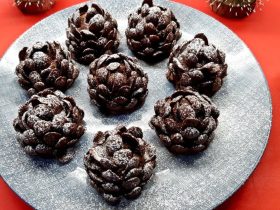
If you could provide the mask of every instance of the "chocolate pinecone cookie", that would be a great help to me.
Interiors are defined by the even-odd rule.
[[[150,122],[150,126],[155,130],[161,140],[170,152],[177,154],[192,154],[200,152],[206,149],[214,137],[214,131],[218,124],[218,120],[219,112],[217,108],[206,95],[201,95],[197,92],[186,88],[186,89],[177,91],[170,96],[162,100],[157,101],[154,107],[155,113]]]
[[[80,63],[88,65],[97,58],[106,53],[110,54],[118,49],[119,43],[118,26],[116,20],[105,10],[95,3],[91,3],[91,6],[85,5],[76,10],[74,14],[68,19],[67,38],[66,44],[74,59]]]
[[[117,114],[134,111],[135,109],[139,107],[143,104],[148,93],[147,85],[148,83],[148,79],[147,74],[145,74],[137,62],[137,59],[125,55],[121,53],[109,55],[106,54],[95,60],[90,66],[90,72],[88,76],[88,92],[93,103],[97,105],[104,112],[111,114]]]
[[[17,132],[17,139],[26,153],[33,156],[52,157],[56,157],[60,162],[65,163],[71,160],[75,152],[71,148],[77,143],[84,132],[83,120],[84,114],[83,110],[76,106],[74,99],[69,96],[65,96],[62,92],[58,91],[44,90],[33,96],[23,105],[19,108],[18,115],[13,124],[15,129]]]
[[[93,143],[93,147],[89,149],[84,158],[84,165],[89,176],[91,185],[103,196],[106,201],[112,204],[116,204],[121,200],[122,196],[131,199],[137,198],[141,194],[142,188],[145,185],[152,175],[156,164],[156,152],[155,147],[149,144],[142,139],[143,137],[142,130],[137,127],[132,127],[128,129],[123,126],[118,126],[114,131],[98,132],[94,138]]]
[[[176,89],[182,89],[188,86],[191,86],[201,93],[210,96],[214,95],[221,87],[223,83],[223,79],[227,74],[227,64],[225,64],[225,53],[216,48],[213,44],[209,44],[206,36],[202,33],[196,35],[192,40],[184,42],[182,44],[175,47],[170,55],[168,66],[167,79],[173,83],[176,87]]]
[[[154,5],[152,0],[144,0],[142,6],[135,12],[129,15],[128,20],[128,27],[126,30],[127,42],[130,49],[137,55],[145,59],[151,60],[156,59],[167,57],[179,38],[181,37],[180,26],[172,11],[170,9],[159,6]]]
[[[29,95],[32,95],[47,88],[51,88],[55,90],[59,90],[64,91],[68,89],[73,83],[78,76],[79,72],[75,65],[72,62],[69,53],[65,51],[58,42],[38,42],[29,48],[25,46],[19,53],[19,58],[20,62],[16,69],[16,73],[18,77],[18,81],[21,86],[28,91]]]

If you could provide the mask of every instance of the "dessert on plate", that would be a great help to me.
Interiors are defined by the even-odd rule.
[[[118,114],[125,113],[133,111],[142,105],[145,101],[146,97],[148,93],[148,76],[144,73],[142,69],[138,63],[137,59],[125,55],[121,53],[110,55],[106,54],[102,56],[98,59],[91,63],[90,68],[90,72],[88,76],[88,92],[92,102],[98,106],[103,112],[110,114]]]
[[[194,154],[205,150],[214,138],[214,132],[218,124],[219,110],[206,95],[201,95],[190,88],[176,91],[170,96],[164,99],[157,101],[154,107],[155,113],[150,122],[150,126],[155,130],[161,141],[167,148],[171,152],[175,154]]]
[[[84,164],[91,184],[104,198],[108,203],[115,204],[119,203],[123,196],[129,199],[137,198],[141,193],[143,187],[151,177],[156,164],[156,152],[155,147],[143,140],[143,134],[141,129],[137,127],[131,127],[127,129],[125,126],[119,126],[112,131],[103,132],[99,131],[95,136],[93,142],[93,147],[89,149],[84,158]]]
[[[29,47],[24,47],[19,53],[19,58],[20,62],[16,68],[16,73],[18,77],[18,82],[24,89],[28,90],[28,94],[32,95],[45,89],[50,88],[55,90],[59,90],[64,91],[71,87],[75,80],[79,76],[79,71],[71,60],[69,53],[64,50],[58,42],[36,42],[33,46]]]
[[[153,0],[144,0],[142,6],[128,16],[128,27],[126,30],[127,43],[129,48],[138,56],[146,60],[152,61],[164,58],[169,56],[171,50],[181,36],[180,25],[173,13],[170,9],[165,7],[159,6],[153,4]]]
[[[119,38],[117,21],[113,18],[109,12],[105,10],[95,3],[91,3],[90,5],[85,4],[85,5],[77,9],[74,13],[68,20],[67,37],[66,44],[71,54],[75,60],[82,64],[88,65],[97,58],[106,53],[110,54],[116,51],[119,45]]]
[[[227,65],[225,62],[225,53],[218,49],[217,49],[215,45],[209,43],[207,37],[201,33],[196,35],[193,40],[186,41],[179,45],[175,46],[169,57],[168,70],[167,75],[167,79],[175,85],[177,89],[182,89],[188,86],[195,88],[199,93],[205,94],[209,96],[213,96],[222,86],[224,77],[227,75]]]
[[[38,156],[51,158],[53,157],[58,159],[61,163],[65,163],[71,160],[74,154],[73,146],[77,143],[83,134],[85,129],[83,123],[84,112],[76,104],[73,98],[69,96],[65,96],[62,92],[58,91],[44,90],[33,96],[24,104],[19,108],[18,115],[13,124],[15,129],[17,132],[17,140],[23,148],[26,153],[32,156]]]

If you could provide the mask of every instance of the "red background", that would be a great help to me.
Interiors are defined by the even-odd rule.
[[[278,52],[280,49],[280,23],[279,19],[280,5],[280,1],[274,0],[265,1],[262,11],[257,10],[257,12],[246,18],[241,20],[233,20],[220,17],[212,12],[206,0],[175,0],[197,9],[215,18],[233,30],[250,48],[260,63],[267,78],[272,96],[273,110],[273,120],[271,133],[266,151],[257,168],[250,177],[248,181],[229,199],[218,208],[219,210],[226,209],[252,209],[256,210],[265,209],[280,209],[280,149],[278,139],[280,135],[280,90],[280,71],[278,65],[280,58]],[[82,2],[84,0],[58,0],[53,9],[43,14],[34,16],[30,15],[23,15],[17,8],[13,6],[12,0],[1,0],[0,19],[1,38],[0,39],[0,58],[4,53],[14,40],[35,23],[57,11],[75,4]],[[4,182],[0,177],[0,209],[11,210],[26,210],[31,208],[20,199]],[[8,139],[1,139],[3,141]]]

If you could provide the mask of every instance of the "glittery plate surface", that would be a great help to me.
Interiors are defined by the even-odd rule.
[[[64,43],[66,38],[65,31],[68,16],[74,11],[77,6],[61,11],[38,23],[21,36],[7,51],[0,63],[0,174],[14,191],[23,199],[36,209],[112,209],[116,208],[107,204],[87,182],[87,177],[83,164],[83,156],[92,144],[93,135],[99,130],[103,131],[114,128],[116,124],[123,123],[127,125],[140,126],[144,132],[144,138],[156,146],[157,150],[157,165],[154,176],[144,189],[141,196],[133,201],[123,200],[117,208],[122,209],[211,209],[220,204],[241,186],[252,172],[258,163],[267,143],[271,124],[271,107],[270,94],[260,66],[245,44],[232,32],[220,23],[200,12],[182,5],[163,0],[156,0],[155,3],[171,8],[181,24],[183,35],[179,43],[187,39],[191,39],[197,33],[202,32],[206,34],[210,42],[214,44],[226,53],[226,61],[228,65],[228,75],[222,88],[213,98],[220,110],[219,124],[214,141],[206,151],[198,155],[185,157],[176,157],[169,153],[160,142],[154,131],[149,128],[148,123],[154,112],[152,107],[156,101],[169,95],[175,90],[165,77],[167,69],[167,60],[151,65],[141,61],[141,65],[149,77],[149,94],[143,107],[131,114],[114,117],[108,117],[100,113],[96,107],[90,104],[89,97],[86,91],[88,68],[80,65],[80,74],[73,87],[65,93],[74,97],[78,105],[85,110],[85,124],[88,129],[77,146],[75,158],[69,164],[61,165],[56,161],[27,157],[15,139],[16,134],[11,124],[17,114],[18,106],[28,99],[26,92],[18,84],[14,71],[18,61],[18,51],[25,46],[29,46],[36,41],[55,40]],[[134,0],[127,1],[119,0],[98,0],[97,2],[110,12],[118,21],[121,38],[120,52],[131,54],[126,45],[124,31],[127,26],[127,15],[138,7],[142,1]]]

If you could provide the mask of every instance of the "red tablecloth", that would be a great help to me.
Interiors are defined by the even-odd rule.
[[[278,142],[280,134],[280,80],[280,71],[277,62],[280,61],[280,57],[277,50],[280,50],[280,23],[279,19],[280,7],[280,1],[274,0],[266,1],[262,11],[258,11],[254,14],[242,20],[238,20],[226,19],[218,16],[212,12],[205,0],[175,0],[195,8],[217,19],[226,25],[241,37],[241,38],[249,47],[255,55],[262,67],[267,78],[272,96],[273,108],[273,123],[268,145],[263,157],[258,166],[244,186],[223,204],[218,209],[243,209],[245,210],[252,209],[256,210],[261,209],[280,209],[280,142]],[[28,15],[24,15],[12,5],[12,0],[1,0],[0,19],[1,38],[0,39],[0,58],[13,41],[36,22],[53,13],[69,6],[82,2],[84,0],[58,0],[54,8],[46,13],[34,16]],[[20,199],[4,182],[0,177],[0,209],[11,210],[26,210],[31,208]],[[6,141],[9,139],[1,139],[1,141]]]

